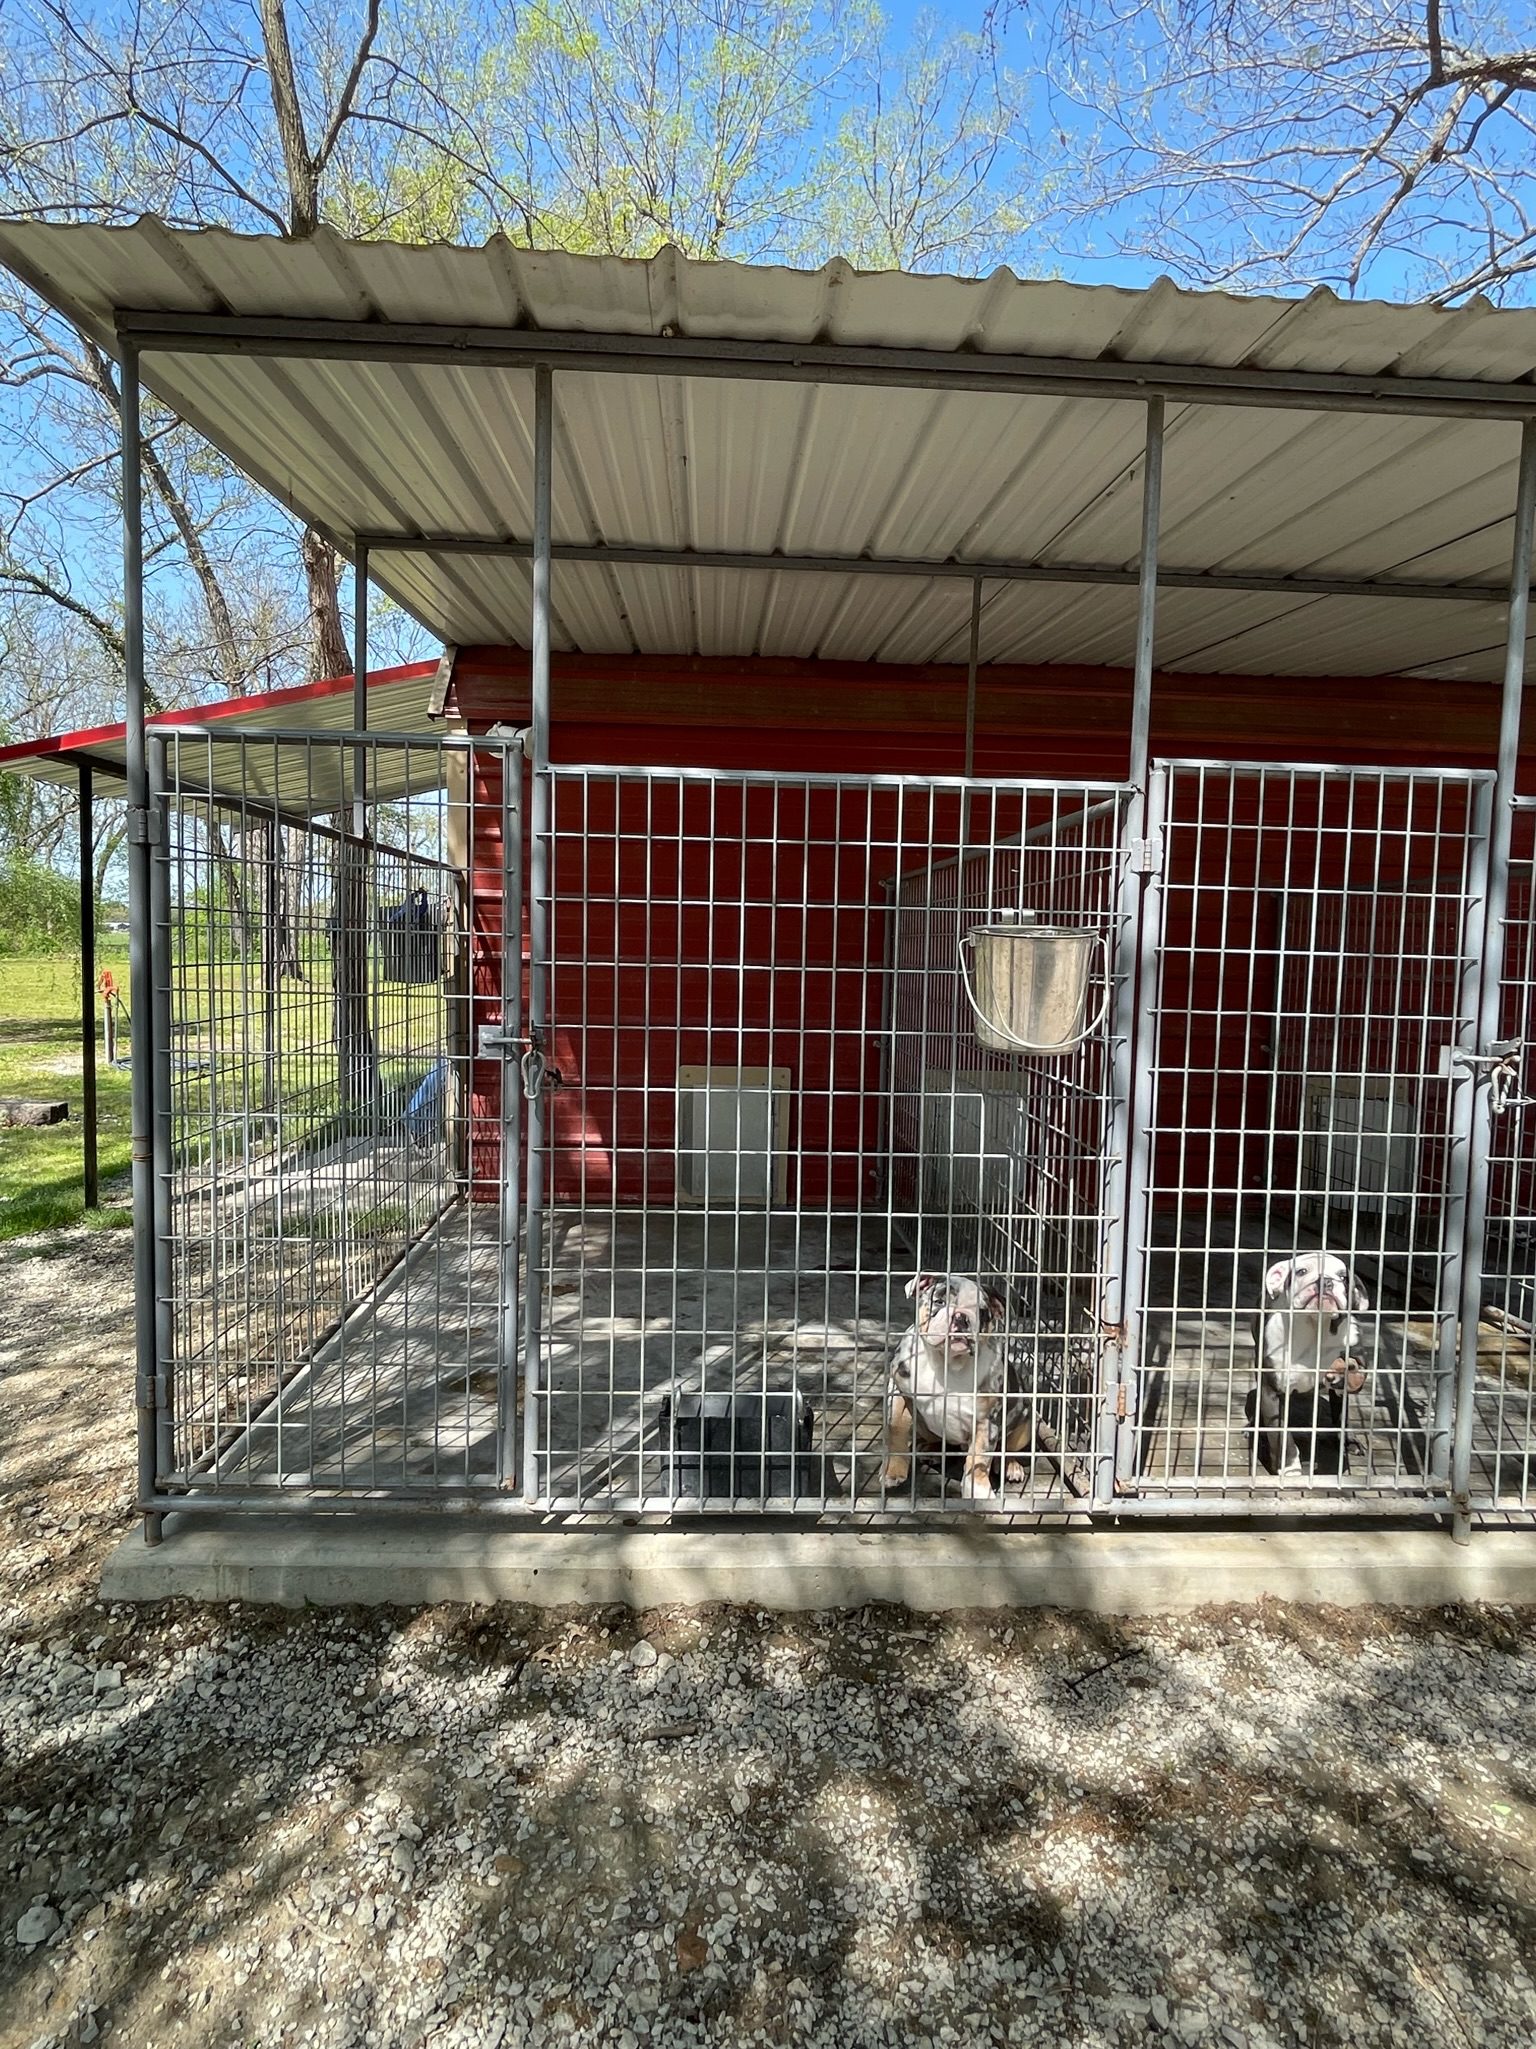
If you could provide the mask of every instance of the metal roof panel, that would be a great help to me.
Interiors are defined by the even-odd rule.
[[[1343,302],[1322,291],[1295,300],[1019,280],[1004,269],[983,280],[692,262],[669,249],[646,261],[520,250],[500,237],[479,249],[348,243],[327,230],[305,242],[171,229],[150,219],[125,229],[0,222],[0,256],[106,347],[118,311],[202,313],[916,349],[974,357],[1003,351],[1093,361],[1529,382],[1536,370],[1536,310]],[[1141,407],[1121,400],[566,372],[557,377],[556,542],[1124,566],[1134,560],[1139,536]],[[1516,432],[1509,424],[1170,404],[1163,545],[1167,568],[1499,582],[1507,550]],[[173,355],[144,355],[152,386],[287,505],[346,542],[355,533],[529,535],[533,376],[525,369]],[[555,645],[586,650],[841,655],[887,661],[953,646],[963,585],[764,573],[588,567],[556,566]],[[1338,598],[1233,605],[1218,593],[1161,603],[1163,666],[1274,663],[1278,675],[1457,663],[1464,675],[1498,674],[1498,639],[1477,607]],[[527,576],[522,564],[420,554],[375,556],[376,580],[445,641],[527,641]],[[1016,660],[1128,660],[1126,593],[1058,587],[1009,592],[994,617]]]

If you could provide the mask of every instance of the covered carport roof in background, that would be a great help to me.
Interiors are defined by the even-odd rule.
[[[352,800],[352,750],[334,746],[278,743],[277,734],[299,732],[311,742],[354,730],[354,678],[349,675],[156,715],[146,723],[150,735],[178,736],[177,787],[187,793],[210,790],[240,794],[231,801],[264,803],[294,819],[331,814]],[[74,788],[83,768],[90,770],[97,795],[126,780],[127,730],[121,722],[0,747],[0,769]],[[368,728],[379,735],[421,735],[430,728],[444,685],[446,662],[426,661],[369,673],[367,690]],[[440,752],[429,742],[413,750],[407,746],[372,748],[367,756],[366,791],[370,799],[385,803],[441,782]],[[221,739],[222,729],[239,727],[240,740]],[[265,733],[275,736],[270,748],[251,738]]]
[[[647,261],[528,252],[497,239],[479,250],[245,237],[143,221],[130,229],[0,223],[0,258],[104,348],[136,347],[144,381],[264,486],[348,550],[366,543],[373,579],[446,643],[529,642],[534,363],[554,365],[553,646],[569,651],[930,661],[965,660],[975,579],[983,577],[982,661],[1132,664],[1145,411],[1127,398],[1167,399],[1156,654],[1159,668],[1280,676],[1384,674],[1491,681],[1501,673],[1520,419],[1536,412],[1536,311],[1191,295],[1164,282],[1147,289],[856,273],[839,261],[813,273],[688,261],[669,250]]]

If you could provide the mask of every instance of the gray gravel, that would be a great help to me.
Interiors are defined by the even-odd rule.
[[[917,1617],[896,1610],[785,1619],[744,1612],[320,1611],[100,1607],[93,1578],[126,1513],[125,1365],[104,1291],[122,1286],[118,1252],[68,1240],[46,1264],[0,1247],[0,1288],[49,1288],[61,1337],[57,1356],[0,1343],[0,2049],[75,2043],[481,2049],[501,2045],[974,2044],[1429,2045],[1526,2049],[1536,2038],[1536,1617],[1501,1611],[1227,1611],[1123,1626],[1050,1615]]]
[[[87,1640],[7,1644],[0,1713],[5,2044],[87,2040],[359,2044],[616,2043],[1227,2043],[1530,2043],[1536,2036],[1532,1751],[1536,1666],[1526,1625],[1493,1613],[1416,1628],[1386,1616],[1225,1615],[1114,1630],[1049,1616],[918,1621],[896,1611],[790,1621],[728,1613],[553,1618],[520,1611],[284,1615],[186,1609],[146,1619],[114,1608]]]

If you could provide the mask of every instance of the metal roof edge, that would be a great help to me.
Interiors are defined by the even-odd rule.
[[[354,680],[349,673],[276,690],[230,697],[208,705],[179,708],[153,715],[145,724],[149,731],[237,718],[257,710],[266,711],[339,696],[351,692]],[[24,771],[25,763],[125,741],[126,723],[114,722],[0,746],[0,770]],[[441,662],[428,660],[368,672],[368,691],[407,681],[437,676]]]

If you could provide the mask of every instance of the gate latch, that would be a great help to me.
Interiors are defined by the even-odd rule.
[[[521,1072],[525,1096],[530,1100],[537,1100],[550,1090],[566,1086],[565,1078],[559,1069],[549,1065],[541,1048],[536,1042],[528,1045],[521,1059]]]
[[[1511,1109],[1536,1105],[1536,1099],[1522,1093],[1520,1065],[1525,1048],[1521,1040],[1493,1041],[1487,1054],[1479,1054],[1460,1048],[1450,1048],[1449,1057],[1452,1064],[1470,1072],[1475,1080],[1486,1080],[1489,1087],[1489,1109],[1495,1116]]]

